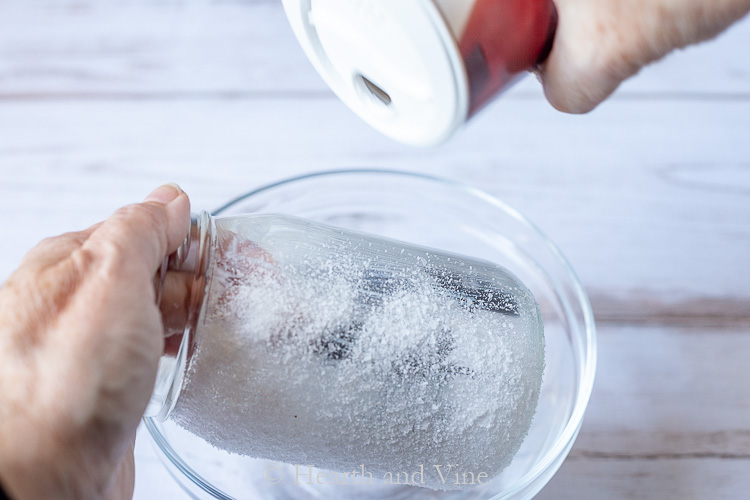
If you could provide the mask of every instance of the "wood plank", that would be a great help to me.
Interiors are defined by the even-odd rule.
[[[94,0],[67,0],[52,2],[6,0],[0,4],[0,98],[79,97],[159,98],[224,97],[253,94],[309,94],[332,97],[303,54],[292,34],[278,1],[246,0],[184,2],[149,0],[122,2]],[[639,77],[625,85],[619,97],[650,99],[667,97],[689,99],[750,98],[750,62],[744,50],[750,45],[750,20],[745,20],[715,41],[674,54],[665,61],[648,68]],[[528,78],[505,97],[542,99],[539,86],[533,78]]]
[[[264,183],[315,170],[355,166],[380,166],[438,175],[477,185],[522,211],[548,233],[570,259],[591,294],[599,320],[619,322],[639,321],[694,324],[749,323],[750,285],[746,270],[750,231],[750,102],[611,102],[586,117],[563,116],[541,101],[503,100],[485,111],[449,145],[429,150],[406,148],[375,133],[336,100],[280,98],[224,101],[114,102],[103,101],[23,102],[0,104],[0,207],[11,213],[8,230],[19,236],[0,246],[1,273],[5,276],[27,248],[43,236],[93,223],[123,204],[141,198],[155,183],[178,180],[193,196],[196,208],[209,208]]]
[[[125,94],[204,93],[317,91],[327,93],[327,89],[307,61],[293,36],[279,2],[160,2],[156,1],[112,2],[91,1],[49,2],[5,1],[0,8],[0,91],[5,95],[72,94]]]
[[[600,329],[597,380],[581,434],[567,461],[538,498],[543,499],[589,499],[610,498],[625,499],[698,498],[726,499],[745,498],[750,490],[750,393],[747,363],[750,341],[747,330],[722,329],[636,328],[605,327]]]
[[[599,500],[605,498],[621,500],[653,500],[674,499],[697,500],[709,498],[713,500],[734,500],[747,498],[750,487],[750,460],[732,460],[710,459],[666,460],[585,460],[567,460],[558,473],[535,500]]]
[[[599,358],[596,382],[582,432],[570,456],[583,460],[715,458],[750,460],[750,372],[747,366],[747,354],[750,350],[750,336],[747,328],[733,329],[626,327],[604,326],[599,331]]]

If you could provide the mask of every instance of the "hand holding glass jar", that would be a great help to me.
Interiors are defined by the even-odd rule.
[[[151,194],[144,203],[123,208],[108,220],[85,231],[48,239],[32,250],[0,292],[2,379],[0,478],[14,498],[130,497],[133,485],[132,440],[142,413],[173,418],[211,443],[233,452],[289,462],[308,461],[339,472],[362,461],[375,471],[433,461],[453,463],[458,470],[488,479],[508,465],[523,441],[536,409],[544,364],[544,340],[538,307],[529,290],[505,269],[490,263],[280,215],[255,215],[215,219],[203,211],[188,224],[189,200],[177,187],[165,186]],[[423,485],[437,489],[461,488],[425,470]],[[355,443],[331,430],[344,426],[357,433]]]
[[[175,251],[187,234],[190,210],[188,197],[175,185],[165,185],[152,192],[145,202],[120,209],[107,220],[88,229],[44,240],[27,254],[18,269],[0,289],[0,484],[13,500],[48,498],[131,498],[134,484],[133,444],[135,432],[153,389],[158,361],[164,350],[164,332],[154,290],[154,277],[165,255]]]

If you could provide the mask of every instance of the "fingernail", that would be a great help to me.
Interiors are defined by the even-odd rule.
[[[184,192],[176,183],[167,183],[157,188],[146,197],[144,201],[149,202],[155,202],[167,205],[174,200]]]

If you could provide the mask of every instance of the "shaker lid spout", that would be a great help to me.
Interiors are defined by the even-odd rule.
[[[417,146],[431,146],[443,142],[466,120],[469,108],[467,78],[460,52],[450,27],[432,0],[283,0],[283,4],[294,32],[309,59],[333,91],[345,104],[370,125],[384,134],[400,142]]]

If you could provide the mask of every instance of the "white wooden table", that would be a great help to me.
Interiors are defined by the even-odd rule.
[[[552,237],[571,260],[590,294],[599,330],[600,357],[596,386],[581,434],[566,464],[538,497],[543,499],[750,498],[750,55],[750,20],[745,20],[716,41],[673,55],[626,84],[610,101],[588,116],[566,116],[551,109],[531,77],[489,107],[448,145],[430,151],[407,148],[382,137],[359,121],[328,91],[304,57],[285,22],[278,0],[128,0],[0,0],[0,203],[6,227],[0,251],[0,281],[10,273],[26,250],[42,237],[83,227],[103,218],[120,205],[141,199],[154,185],[174,180],[190,193],[195,208],[214,208],[236,195],[273,180],[315,170],[349,166],[380,166],[434,174],[475,184],[518,208]],[[184,495],[155,458],[145,433],[138,438],[136,499],[180,498]]]

